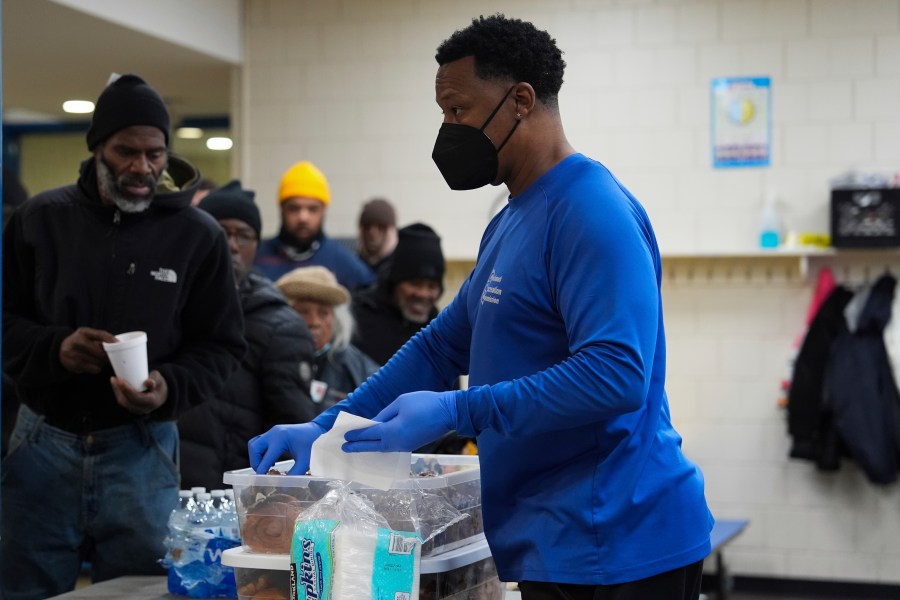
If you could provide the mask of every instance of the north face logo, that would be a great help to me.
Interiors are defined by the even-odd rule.
[[[150,272],[151,276],[158,281],[162,282],[171,283],[177,283],[177,275],[175,271],[171,269],[161,268]]]

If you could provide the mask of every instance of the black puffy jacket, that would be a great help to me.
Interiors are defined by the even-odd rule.
[[[312,400],[317,403],[317,414],[322,412],[345,398],[365,381],[370,376],[378,370],[379,365],[352,344],[344,348],[320,354],[315,358],[314,376],[317,383],[326,385],[313,385],[317,395]]]
[[[249,348],[238,370],[227,380],[224,393],[182,415],[178,422],[181,441],[181,488],[202,486],[208,489],[222,488],[224,471],[249,467],[247,444],[250,439],[276,424],[308,422],[318,413],[309,395],[313,370],[314,346],[310,333],[302,319],[287,303],[280,291],[265,277],[252,273],[238,286],[244,318],[244,334]]]

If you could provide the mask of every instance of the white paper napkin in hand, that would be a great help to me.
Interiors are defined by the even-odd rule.
[[[344,436],[347,431],[363,428],[377,424],[377,422],[345,412],[340,412],[331,430],[319,437],[312,445],[310,460],[310,472],[312,476],[354,481],[382,490],[388,490],[395,480],[408,479],[410,476],[411,452],[376,452],[346,453],[341,448],[345,441]]]

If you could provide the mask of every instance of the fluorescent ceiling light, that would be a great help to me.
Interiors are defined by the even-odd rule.
[[[198,139],[202,138],[203,134],[203,129],[195,127],[181,127],[176,130],[176,137],[183,139]]]
[[[232,140],[227,137],[212,137],[207,140],[206,144],[208,149],[213,150],[228,150],[232,148],[233,144]]]
[[[84,114],[93,112],[95,106],[93,102],[85,100],[68,100],[63,103],[63,110],[68,113],[77,114]]]

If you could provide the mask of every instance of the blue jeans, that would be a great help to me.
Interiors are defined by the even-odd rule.
[[[179,481],[177,428],[174,422],[140,422],[79,436],[47,425],[42,418],[23,404],[20,409],[7,454],[2,464],[2,525],[0,535],[0,597],[9,600],[38,600],[73,590],[83,560],[91,561],[93,582],[129,575],[165,575],[165,571],[156,561],[163,557],[168,515],[176,505]]]

